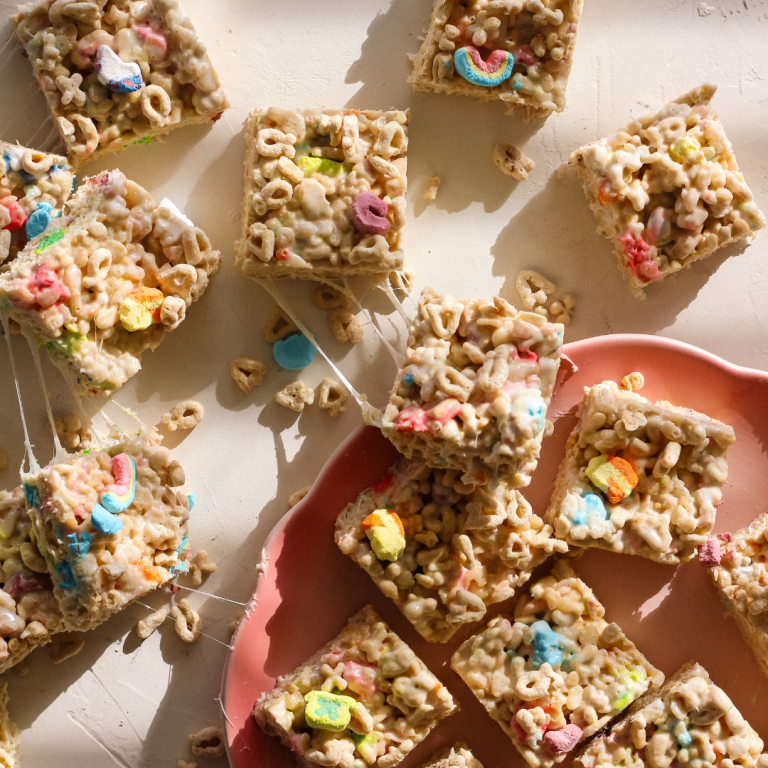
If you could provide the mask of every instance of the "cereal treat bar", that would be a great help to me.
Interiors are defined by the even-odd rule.
[[[404,225],[409,111],[308,110],[272,109],[253,111],[248,119],[244,206],[242,216],[242,239],[236,244],[238,264],[246,275],[313,279],[394,272],[403,266],[402,231]]]
[[[749,526],[730,536],[722,535],[729,542],[721,552],[719,539],[712,540],[714,556],[708,564],[712,567],[711,576],[721,598],[730,614],[734,617],[743,636],[754,652],[764,672],[768,677],[768,514],[763,514]]]
[[[229,105],[204,47],[178,0],[94,0],[88,3],[69,0],[38,0],[19,7],[12,20],[75,167],[132,144],[146,144],[177,126],[217,120]]]
[[[611,137],[600,139],[573,152],[568,163],[578,169],[600,233],[612,240],[619,268],[636,296],[642,298],[649,283],[662,279],[709,255],[727,243],[744,239],[751,240],[755,232],[765,226],[765,219],[740,171],[730,142],[710,101],[716,90],[716,86],[704,85],[667,104],[660,112],[640,117]]]
[[[409,332],[408,347],[403,367],[398,373],[383,415],[383,432],[403,455],[423,458],[433,466],[463,471],[463,481],[483,484],[498,477],[516,488],[528,485],[539,456],[541,442],[548,424],[545,418],[560,361],[563,327],[531,312],[520,312],[498,296],[491,303],[480,299],[460,300],[425,289],[419,301],[419,310]]]
[[[13,259],[29,240],[45,232],[53,219],[61,216],[63,206],[73,192],[74,176],[65,158],[0,141],[0,265],[9,257]]]
[[[553,112],[562,112],[565,106],[565,94],[582,7],[582,0],[452,0],[436,0],[428,33],[415,60],[413,73],[409,80],[414,89],[468,95],[485,101],[500,100],[506,104],[508,114],[521,109],[525,121],[546,117]]]
[[[0,683],[0,767],[5,768],[20,768],[20,743],[21,731],[11,719],[7,709],[9,698],[7,691],[7,683]]]
[[[463,483],[455,470],[431,469],[424,461],[404,459],[391,468],[387,478],[367,490],[345,508],[337,520],[335,538],[339,547],[369,573],[384,594],[392,599],[425,640],[447,642],[462,624],[482,620],[488,606],[504,600],[529,579],[533,569],[555,551],[566,552],[567,545],[553,537],[551,528],[535,515],[521,493],[500,482],[493,490]]]
[[[139,371],[141,352],[158,347],[166,330],[174,330],[184,318],[188,307],[203,294],[211,276],[220,268],[220,253],[213,250],[206,235],[167,200],[157,205],[148,193],[117,170],[87,179],[67,205],[55,228],[31,240],[7,273],[0,275],[0,312],[8,312],[11,318],[33,333],[47,349],[49,356],[83,393],[114,392]]]
[[[187,526],[193,498],[173,489],[184,483],[184,474],[178,462],[169,460],[169,451],[161,447],[153,435],[143,428],[135,435],[113,434],[115,442],[108,449],[81,453],[22,477],[34,537],[47,564],[66,629],[82,631],[93,628],[138,598],[187,570],[189,550]]]
[[[53,593],[53,583],[45,561],[38,550],[31,526],[31,522],[25,508],[25,497],[23,489],[19,487],[12,491],[0,491],[0,622],[0,673],[4,672],[22,660],[37,647],[48,643],[52,634],[63,629],[61,611]],[[0,749],[0,766],[2,766],[2,753]]]
[[[483,768],[483,765],[473,755],[464,743],[458,743],[454,746],[446,749],[433,756],[430,760],[423,764],[421,768]]]
[[[457,709],[451,695],[413,652],[380,618],[368,605],[353,616],[340,634],[290,675],[279,678],[276,687],[260,696],[254,708],[254,718],[265,732],[278,738],[293,751],[299,765],[309,767],[315,765],[349,768],[363,768],[367,765],[383,768],[394,768],[444,718]]]
[[[728,472],[727,453],[735,438],[733,428],[698,412],[663,401],[652,403],[635,392],[621,389],[615,382],[606,381],[585,390],[585,396],[577,413],[577,424],[569,438],[546,519],[558,536],[574,546],[594,546],[617,552],[640,555],[662,563],[675,564],[691,560],[712,531]]]
[[[684,666],[657,691],[648,693],[635,702],[622,719],[609,731],[598,736],[574,761],[575,768],[614,768],[618,766],[637,768],[667,768],[672,765],[709,766],[716,768],[768,768],[768,755],[763,753],[764,743],[742,716],[724,692],[712,682],[707,672],[694,661]]]
[[[616,624],[608,624],[604,618],[604,609],[587,585],[577,578],[565,561],[559,561],[549,576],[537,582],[518,601],[513,616],[500,616],[492,620],[484,631],[466,641],[453,655],[452,666],[510,738],[532,768],[547,767],[564,760],[578,743],[596,733],[646,691],[662,683],[664,675],[650,664]]]

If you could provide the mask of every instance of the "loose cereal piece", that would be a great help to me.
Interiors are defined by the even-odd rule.
[[[569,439],[546,518],[558,536],[573,546],[601,548],[646,557],[661,563],[676,564],[693,559],[699,546],[706,542],[714,526],[716,511],[728,473],[727,453],[735,438],[732,428],[705,415],[664,401],[653,403],[633,391],[621,389],[615,382],[607,381],[587,389],[577,415],[578,422]]]
[[[410,270],[406,269],[391,272],[388,276],[389,283],[394,290],[402,291],[407,294],[410,294],[414,283],[415,277],[414,273]]]
[[[266,366],[259,361],[244,357],[240,357],[230,364],[230,374],[239,387],[246,393],[250,393],[253,388],[260,385],[267,370]]]
[[[623,390],[634,392],[641,390],[644,386],[644,377],[642,373],[638,372],[633,372],[622,378],[619,388]]]
[[[604,618],[604,609],[587,585],[578,579],[566,561],[556,563],[550,575],[532,585],[517,602],[513,615],[495,617],[483,631],[466,641],[453,655],[452,666],[510,738],[527,762],[534,768],[548,768],[568,757],[560,748],[566,744],[573,750],[575,734],[579,742],[596,733],[646,691],[661,684],[665,676],[648,662],[616,624],[609,624]],[[542,734],[553,734],[568,727],[565,737],[542,739]]]
[[[244,611],[239,611],[236,615],[235,619],[229,624],[228,629],[231,634],[234,634],[236,631],[240,621],[244,615]]]
[[[456,471],[432,469],[424,461],[404,459],[392,467],[384,480],[363,492],[341,512],[336,522],[335,540],[340,549],[366,570],[384,594],[391,598],[423,637],[431,642],[447,642],[463,624],[481,620],[490,605],[507,599],[530,578],[532,570],[553,553],[567,551],[567,545],[555,539],[551,528],[532,512],[530,505],[520,493],[501,482],[492,490],[463,482]],[[400,518],[405,532],[405,551],[395,562],[384,562],[378,559],[366,537],[364,521],[374,510],[388,509]]]
[[[549,296],[556,290],[556,286],[537,272],[530,270],[523,270],[518,275],[516,279],[516,287],[521,300],[527,310],[533,311],[537,305],[544,305],[547,301]]]
[[[714,768],[728,768],[734,764],[745,768],[768,768],[768,754],[763,754],[763,741],[744,719],[723,690],[713,683],[705,669],[695,662],[688,662],[657,691],[650,691],[633,703],[618,723],[592,741],[573,763],[578,768],[606,768],[617,765],[631,755],[632,765],[638,768],[660,768],[664,766],[685,764],[694,749]]]
[[[306,486],[300,490],[292,494],[289,498],[289,507],[292,508],[298,504],[302,500],[303,500],[312,488],[312,484]]]
[[[142,639],[146,639],[150,636],[161,626],[168,616],[170,611],[170,607],[166,605],[151,614],[136,624],[136,634]]]
[[[334,287],[323,284],[313,290],[312,295],[312,302],[319,308],[328,310],[337,309],[348,310],[351,306],[352,302],[346,295]]]
[[[120,171],[112,171],[86,180],[64,207],[64,214],[46,232],[31,240],[5,273],[0,274],[0,312],[4,312],[34,334],[51,358],[84,394],[113,393],[141,369],[141,352],[158,347],[166,331],[174,329],[184,318],[188,307],[201,296],[220,265],[220,253],[213,250],[207,236],[165,199],[158,207],[148,192],[126,178]]]
[[[462,743],[458,743],[453,746],[440,751],[429,759],[426,763],[422,764],[421,768],[483,768],[483,765],[474,756],[467,746]]]
[[[185,430],[191,429],[195,427],[202,421],[205,412],[202,404],[194,400],[186,400],[179,403],[168,412],[161,416],[161,422],[172,432],[178,429]]]
[[[215,121],[229,105],[219,86],[218,78],[204,46],[177,0],[154,0],[137,9],[120,0],[104,0],[94,3],[38,0],[20,7],[11,20],[43,91],[75,167],[133,144],[147,144],[178,126]]]
[[[359,323],[357,316],[351,313],[341,309],[329,311],[328,317],[334,336],[339,343],[344,343],[348,342],[352,344],[358,343],[363,338],[363,330]]]
[[[644,299],[644,289],[652,282],[663,279],[710,255],[725,244],[744,239],[751,241],[757,231],[765,226],[765,218],[740,172],[730,143],[710,101],[717,86],[704,85],[667,104],[660,112],[640,117],[612,136],[598,140],[573,152],[568,163],[577,168],[598,224],[598,231],[612,241],[618,266],[636,296]]]
[[[198,768],[198,763],[194,762],[189,763],[185,761],[180,759],[177,764],[177,768]]]
[[[208,560],[208,553],[204,550],[199,550],[192,558],[190,562],[189,572],[192,578],[192,584],[197,587],[201,585],[205,574],[206,575],[213,573],[217,570],[217,564]]]
[[[78,632],[69,632],[55,635],[47,649],[52,661],[55,666],[79,653],[82,649],[84,645],[84,638],[82,634]]]
[[[410,330],[409,343],[403,368],[399,371],[383,416],[383,432],[401,453],[409,457],[422,457],[433,466],[463,471],[464,481],[482,484],[499,477],[515,488],[527,485],[536,466],[545,429],[546,414],[560,360],[563,328],[532,312],[519,312],[498,296],[492,303],[477,299],[459,301],[450,296],[443,297],[426,288],[419,302],[419,311]]]
[[[324,378],[320,386],[318,404],[321,409],[328,410],[332,417],[336,417],[344,413],[349,395],[346,389],[336,381],[330,378]]]
[[[74,175],[65,158],[0,141],[0,265],[8,258],[14,259],[30,239],[44,233],[54,219],[61,215],[63,207],[73,192]]]
[[[179,606],[173,606],[170,611],[170,616],[175,622],[175,627],[177,635],[186,643],[192,643],[198,641],[202,633],[202,621],[198,613],[193,609],[189,600],[185,598],[180,601]]]
[[[549,308],[549,312],[554,316],[554,321],[566,326],[571,322],[573,312],[575,305],[575,300],[573,296],[566,294],[559,300],[553,301]]]
[[[441,183],[441,178],[438,176],[433,176],[428,181],[423,195],[423,199],[432,201],[436,199],[438,190]]]
[[[493,150],[493,159],[495,163],[504,174],[512,177],[520,181],[527,180],[529,172],[535,168],[535,162],[524,155],[520,149],[515,145],[510,143],[497,143]]]
[[[189,736],[192,754],[198,757],[223,757],[226,753],[224,735],[221,729],[215,726],[211,726],[201,730],[197,733]]]
[[[0,447],[0,470],[4,470],[9,466],[9,462],[8,457],[5,451]]]
[[[236,245],[238,266],[249,276],[291,277],[319,280],[357,275],[387,274],[403,267],[401,240],[405,217],[406,166],[408,111],[298,110],[273,108],[253,111],[248,119],[244,201],[241,239]]]
[[[0,759],[4,768],[20,768],[20,743],[21,731],[11,719],[7,709],[9,698],[7,690],[7,683],[2,682],[0,686]]]
[[[303,411],[305,405],[311,405],[314,401],[314,391],[305,385],[300,379],[285,387],[282,391],[277,393],[275,397],[277,403],[298,412]]]
[[[266,342],[272,344],[292,334],[299,332],[298,327],[289,315],[277,304],[273,306],[264,329],[264,338]]]
[[[292,673],[280,678],[272,691],[262,693],[256,703],[253,714],[256,721],[267,734],[277,736],[283,744],[291,748],[301,762],[335,767],[350,766],[358,762],[389,768],[394,768],[443,719],[457,710],[452,696],[414,653],[380,618],[369,605],[354,615],[340,634]],[[309,725],[305,717],[305,702],[323,693],[334,693],[339,694],[350,701],[344,707],[351,711],[349,729],[338,732]]]
[[[763,514],[749,526],[733,534],[730,540],[723,542],[719,563],[714,563],[710,575],[727,610],[736,621],[741,633],[754,652],[763,671],[768,675],[768,515]]]
[[[137,599],[186,570],[189,551],[187,532],[190,498],[168,485],[170,459],[168,450],[160,446],[151,432],[142,427],[138,434],[130,435],[114,431],[108,449],[79,454],[22,476],[34,540],[42,553],[66,630],[83,631],[96,626]],[[39,560],[28,557],[21,548],[22,559],[33,567]]]
[[[554,111],[562,112],[565,106],[565,94],[583,1],[575,0],[435,0],[430,27],[414,63],[414,69],[409,81],[414,89],[472,96],[484,101],[499,100],[506,104],[508,114],[519,108],[526,122],[546,117]]]

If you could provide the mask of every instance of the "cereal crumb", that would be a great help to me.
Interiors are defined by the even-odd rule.
[[[425,200],[436,200],[438,190],[441,183],[441,178],[438,176],[432,176],[428,181],[423,196]]]
[[[185,642],[190,643],[196,642],[202,634],[202,621],[199,615],[192,607],[188,599],[184,598],[180,602],[178,606],[174,606],[170,612],[170,616],[175,622],[175,627],[177,635]]]
[[[292,494],[289,498],[289,505],[291,509],[302,500],[304,499],[311,489],[313,485],[309,485]]]
[[[244,611],[238,611],[235,618],[229,625],[228,627],[230,634],[234,634],[237,629],[238,625],[244,614]]]
[[[567,325],[571,322],[573,312],[575,305],[575,300],[573,296],[566,294],[560,299],[553,302],[549,307],[549,311],[553,316],[555,322]]]
[[[334,336],[339,343],[344,343],[348,342],[352,344],[358,343],[363,338],[363,330],[359,323],[357,316],[349,312],[339,309],[329,312],[328,317]]]
[[[305,405],[311,405],[314,401],[314,391],[305,385],[300,379],[287,386],[281,391],[276,394],[275,398],[278,404],[282,405],[296,412],[300,412],[304,410]]]
[[[320,385],[318,404],[321,409],[328,410],[332,417],[336,417],[344,413],[349,395],[347,391],[337,382],[331,378],[325,378]]]
[[[84,645],[84,639],[81,633],[73,632],[68,632],[55,635],[50,644],[47,646],[49,654],[54,664],[57,665],[79,653],[82,649]]]
[[[208,575],[217,570],[217,564],[208,560],[208,553],[204,550],[199,550],[192,558],[190,562],[189,572],[192,578],[192,582],[193,586],[201,586],[203,579],[203,574]]]
[[[186,400],[179,403],[168,412],[161,416],[161,422],[172,432],[178,429],[185,430],[191,429],[197,426],[202,420],[204,416],[204,408],[202,404],[194,400]]]
[[[493,154],[494,161],[501,171],[505,174],[524,182],[528,178],[528,173],[534,169],[535,165],[534,161],[526,157],[516,145],[509,143],[499,143],[494,147]]]
[[[189,736],[189,739],[193,755],[200,757],[221,757],[225,755],[224,735],[220,728],[213,726],[202,729],[197,733]]]
[[[531,311],[538,305],[544,305],[552,293],[554,293],[556,286],[537,272],[530,270],[523,270],[517,275],[516,282],[517,291],[523,304],[527,310]],[[546,309],[544,313],[546,317]]]
[[[244,357],[239,357],[230,364],[230,374],[239,387],[246,393],[250,393],[255,387],[260,385],[267,370],[266,366],[262,363],[256,360]]]
[[[142,639],[146,639],[160,627],[167,617],[170,610],[168,606],[164,606],[148,616],[144,619],[138,622],[136,626],[136,634]]]
[[[337,309],[349,309],[351,305],[349,298],[336,288],[328,285],[321,284],[312,292],[312,302],[319,308],[328,310]]]
[[[632,392],[641,390],[644,385],[644,377],[642,373],[638,372],[633,372],[623,378],[620,385],[620,388]]]
[[[266,342],[273,343],[299,331],[298,327],[285,311],[278,305],[274,305],[271,312],[264,329],[264,338]]]

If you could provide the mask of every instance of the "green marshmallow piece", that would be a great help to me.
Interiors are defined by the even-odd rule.
[[[355,710],[356,700],[350,697],[321,691],[310,691],[304,696],[305,706],[305,719],[308,725],[313,728],[335,732],[339,732],[346,729],[351,719],[351,713]]]
[[[353,732],[349,734],[356,746],[358,753],[362,756],[366,763],[371,764],[375,763],[379,756],[377,746],[379,739],[379,733],[373,730],[370,734],[364,735],[357,734]]]
[[[304,172],[305,177],[309,177],[314,173],[318,172],[333,177],[343,174],[343,167],[342,163],[323,158],[308,156],[304,156],[297,161],[297,165]]]

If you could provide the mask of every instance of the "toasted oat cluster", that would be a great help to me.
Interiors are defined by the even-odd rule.
[[[502,727],[531,767],[547,767],[564,760],[578,743],[596,733],[647,690],[661,683],[664,675],[650,664],[616,624],[605,622],[603,608],[587,585],[577,578],[565,561],[558,561],[550,575],[532,585],[517,603],[513,616],[500,616],[492,620],[485,630],[466,641],[453,656],[452,665],[489,713]]]
[[[137,435],[115,434],[113,444],[106,450],[86,451],[23,476],[25,494],[34,537],[53,580],[54,594],[61,608],[65,629],[83,631],[94,627],[138,598],[187,570],[189,550],[187,528],[191,504],[190,497],[173,489],[184,483],[183,470],[143,427]]]
[[[32,534],[30,519],[25,508],[25,496],[22,488],[18,487],[12,491],[0,491],[0,579],[2,583],[0,593],[0,674],[21,661],[37,647],[49,643],[51,634],[63,630],[61,611],[53,593],[53,584],[45,561],[39,552]]]
[[[394,768],[443,719],[457,710],[452,696],[416,655],[380,618],[368,605],[352,617],[341,633],[291,674],[281,677],[273,690],[262,694],[256,703],[253,716],[266,733],[277,737],[292,750],[300,764],[352,768],[368,765],[378,768]]]
[[[409,457],[421,457],[434,467],[461,470],[462,481],[483,484],[495,478],[502,479],[514,488],[527,486],[538,461],[541,442],[547,425],[546,414],[560,361],[563,327],[531,312],[520,312],[498,296],[491,303],[477,298],[463,301],[426,289],[422,294],[417,315],[410,330],[405,361],[396,378],[383,418],[383,431],[401,453]]]
[[[404,224],[409,111],[308,110],[272,109],[256,110],[250,115],[247,126],[248,149],[245,166],[245,194],[242,218],[242,238],[237,244],[237,262],[246,275],[316,279],[354,275],[388,274],[403,266],[402,231]]]
[[[74,175],[70,169],[65,158],[0,141],[0,265],[8,258],[14,259],[30,239],[44,232],[54,219],[61,215],[64,203],[68,200],[73,190]]]
[[[569,439],[546,519],[560,538],[575,546],[594,546],[622,553],[640,555],[662,563],[677,564],[691,559],[712,531],[728,472],[727,453],[736,438],[732,427],[690,409],[679,407],[665,401],[652,403],[635,392],[622,389],[615,382],[606,381],[586,390],[577,415],[577,424]]]
[[[83,3],[76,0],[38,0],[19,7],[12,20],[75,167],[132,144],[148,143],[177,126],[216,120],[229,105],[205,48],[178,0],[95,0]]]
[[[364,492],[344,509],[337,520],[335,537],[339,548],[367,571],[385,595],[392,599],[425,640],[442,642],[448,641],[462,624],[482,620],[488,606],[511,597],[516,588],[528,580],[533,569],[553,552],[565,552],[568,545],[553,538],[551,528],[532,512],[530,505],[519,492],[502,483],[493,490],[463,483],[455,470],[435,470],[421,460],[402,460],[392,468],[384,480]],[[379,558],[366,531],[368,518],[381,508],[395,514],[403,526],[403,552],[393,561]]]
[[[569,161],[579,172],[600,232],[612,241],[620,270],[636,296],[644,299],[644,290],[650,283],[667,277],[709,255],[727,243],[752,238],[757,231],[765,226],[765,219],[739,169],[732,146],[710,101],[717,88],[712,85],[702,85],[665,106],[657,113],[640,117],[612,136],[598,140],[573,152]]]
[[[712,568],[711,576],[721,598],[729,612],[735,619],[743,636],[755,653],[764,672],[768,676],[768,514],[763,514],[749,526],[735,533],[720,555],[719,565]]]
[[[435,0],[429,31],[415,60],[413,73],[409,80],[414,89],[468,95],[485,101],[498,100],[505,102],[508,114],[520,109],[526,122],[546,117],[553,112],[562,112],[565,106],[565,96],[583,0]]]
[[[453,746],[441,751],[435,755],[422,766],[422,768],[483,768],[483,765],[473,755],[464,743],[458,743]]]
[[[140,355],[147,348],[156,349],[167,330],[175,329],[184,319],[188,307],[199,298],[220,266],[220,253],[213,250],[207,236],[167,200],[157,205],[147,191],[124,176],[119,170],[87,179],[66,205],[63,216],[45,233],[31,240],[6,273],[0,275],[0,311],[5,311],[24,328],[31,330],[63,373],[74,380],[77,389],[86,394],[116,391],[141,368]]]
[[[745,720],[724,692],[712,682],[707,672],[694,661],[684,666],[656,692],[650,692],[634,704],[625,717],[610,730],[596,738],[574,761],[575,768],[606,768],[620,766],[639,768],[661,768],[668,765],[711,766],[715,768],[768,768],[768,754],[763,754],[764,742]]]

